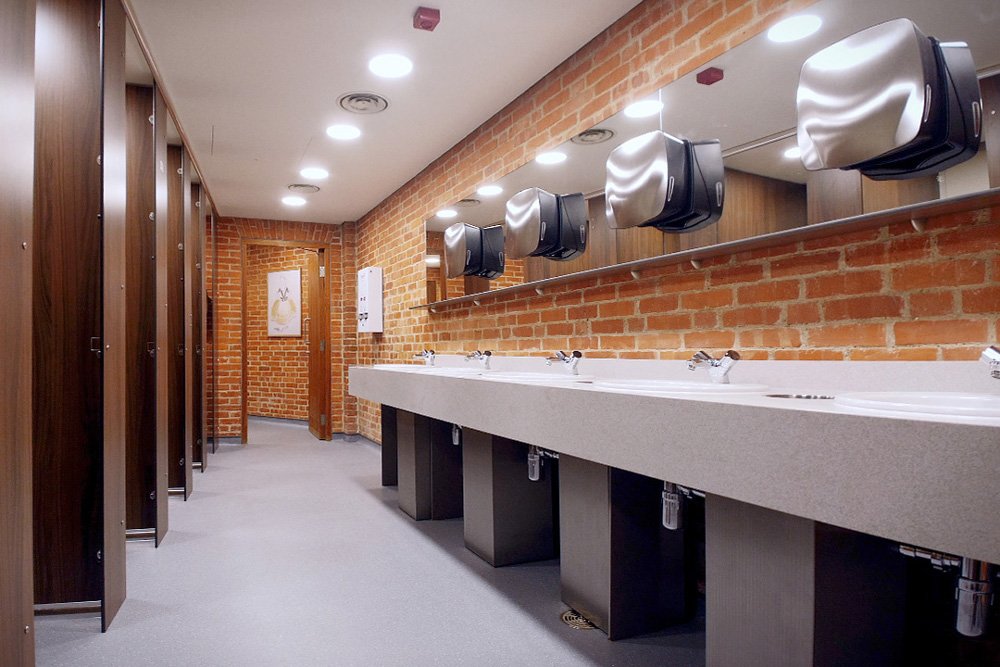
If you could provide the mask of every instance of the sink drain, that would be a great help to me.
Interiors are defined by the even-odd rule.
[[[576,611],[571,609],[569,609],[561,614],[561,619],[565,624],[574,629],[594,629],[597,627]]]

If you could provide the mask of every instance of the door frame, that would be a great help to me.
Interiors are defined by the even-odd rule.
[[[245,445],[248,441],[248,389],[247,374],[248,370],[247,355],[247,254],[250,246],[275,246],[287,248],[300,248],[308,250],[323,251],[323,262],[322,266],[325,270],[326,280],[320,281],[323,308],[321,314],[324,320],[325,331],[330,332],[330,259],[333,247],[329,244],[303,241],[242,238],[241,243],[240,278],[241,286],[241,332],[240,341],[241,370],[240,379],[241,443]],[[329,398],[330,394],[331,372],[329,358],[332,341],[328,341],[323,358],[327,360],[322,366],[321,383],[326,389],[328,408],[331,402]],[[332,415],[328,414],[324,439],[330,439]],[[316,319],[310,313],[310,329],[315,323]],[[317,388],[310,383],[309,391],[311,395]]]

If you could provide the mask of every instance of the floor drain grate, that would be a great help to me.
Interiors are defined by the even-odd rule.
[[[562,613],[560,618],[565,624],[574,629],[594,629],[597,627],[576,611],[571,609]]]

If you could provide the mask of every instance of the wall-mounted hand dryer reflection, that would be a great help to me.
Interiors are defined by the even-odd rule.
[[[449,279],[464,276],[476,276],[493,279],[503,274],[505,266],[504,249],[504,231],[502,226],[494,225],[482,228],[464,223],[457,223],[448,227],[444,233],[446,275]]]
[[[651,226],[666,232],[691,232],[714,223],[721,217],[724,201],[724,172],[721,147],[718,141],[691,141],[677,138],[657,129],[626,141],[611,152],[606,163],[605,206],[609,226],[616,229],[640,226]]]
[[[589,226],[586,202],[582,193],[556,195],[539,188],[528,188],[517,193],[507,201],[505,215],[505,244],[507,255],[513,258],[536,256],[559,260],[568,260],[585,251]]]

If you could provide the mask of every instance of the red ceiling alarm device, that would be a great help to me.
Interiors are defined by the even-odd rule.
[[[422,30],[432,31],[436,28],[440,21],[440,10],[421,6],[417,8],[413,18],[413,27]]]
[[[710,85],[722,80],[724,77],[724,72],[722,69],[715,67],[710,67],[703,70],[696,75],[696,80],[699,84]]]

